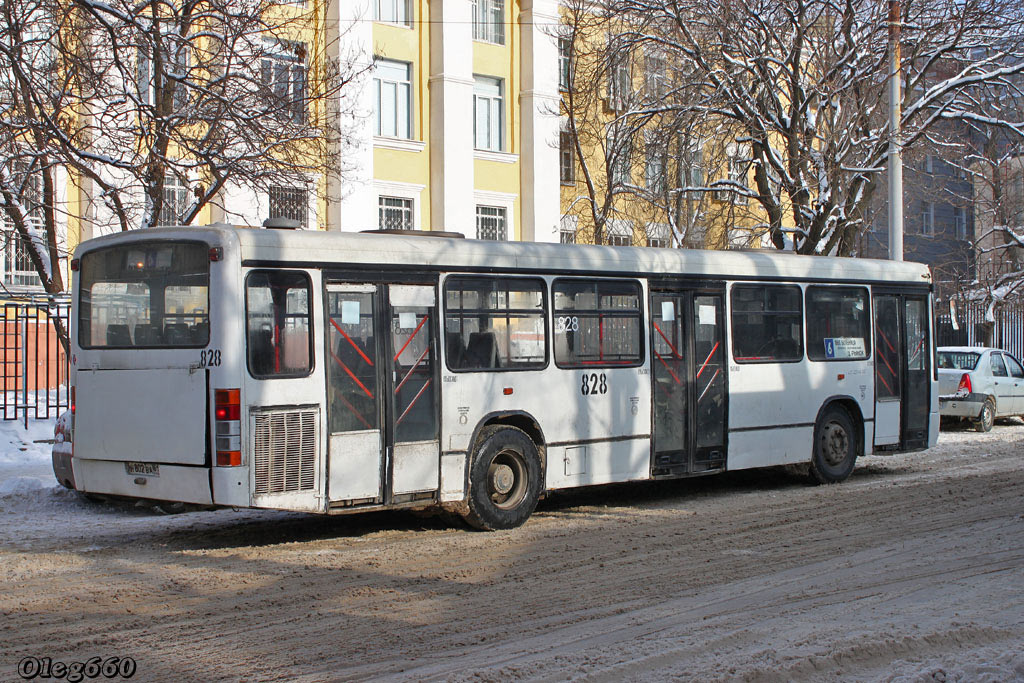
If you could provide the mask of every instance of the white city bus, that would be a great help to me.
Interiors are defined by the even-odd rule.
[[[214,505],[335,513],[398,507],[445,507],[482,529],[508,528],[524,523],[545,491],[616,482],[682,477],[803,462],[820,483],[848,478],[859,454],[925,449],[938,439],[938,401],[933,357],[931,276],[922,264],[775,254],[495,242],[425,236],[248,229],[216,226],[127,232],[84,242],[76,252],[71,340],[74,413],[71,455],[55,450],[55,470],[65,485],[87,493]]]

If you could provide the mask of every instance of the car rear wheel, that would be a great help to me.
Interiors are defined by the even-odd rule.
[[[975,429],[979,432],[988,432],[992,429],[995,419],[995,405],[991,398],[985,401],[978,417],[975,421]]]

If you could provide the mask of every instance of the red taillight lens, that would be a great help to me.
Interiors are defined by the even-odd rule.
[[[222,389],[215,391],[215,404],[214,408],[215,424],[216,458],[215,464],[220,467],[233,467],[242,465],[240,442],[240,389]]]
[[[971,379],[969,374],[966,373],[962,375],[957,391],[957,393],[966,394],[972,393],[972,386]]]
[[[70,409],[72,414],[76,413],[75,412],[76,400],[76,393],[75,386],[72,385],[70,388]]]

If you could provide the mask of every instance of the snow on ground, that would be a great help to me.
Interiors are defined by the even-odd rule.
[[[130,590],[136,578],[119,572],[128,556],[132,566],[152,561],[162,583],[209,563],[224,562],[237,576],[253,571],[257,581],[274,581],[296,561],[313,586],[280,584],[286,603],[300,603],[313,592],[336,590],[337,581],[349,581],[361,591],[375,590],[374,567],[382,567],[377,583],[398,586],[403,573],[429,577],[437,543],[445,547],[440,572],[455,567],[471,576],[452,588],[456,595],[471,595],[491,577],[515,572],[508,560],[522,543],[547,559],[567,555],[550,572],[571,583],[578,564],[572,553],[581,546],[609,563],[617,559],[601,538],[608,533],[613,545],[643,543],[649,558],[676,572],[684,557],[660,557],[665,550],[652,541],[670,524],[675,533],[688,534],[685,519],[738,519],[721,531],[722,552],[701,550],[702,534],[685,535],[694,557],[729,555],[741,567],[747,555],[783,558],[772,543],[749,535],[760,523],[765,536],[800,528],[787,543],[800,543],[808,512],[858,491],[885,504],[902,505],[918,484],[932,482],[938,515],[947,505],[970,512],[962,527],[929,527],[886,543],[853,547],[839,567],[831,550],[799,566],[774,568],[651,600],[648,605],[555,628],[547,624],[475,649],[451,645],[400,663],[405,678],[437,676],[544,678],[559,658],[585,645],[594,659],[573,662],[570,678],[647,680],[708,678],[900,681],[1024,681],[1024,644],[1019,596],[1004,592],[1020,573],[1020,516],[1010,520],[999,510],[970,513],[972,496],[961,497],[955,485],[933,485],[1016,469],[1015,456],[1024,456],[1024,429],[1018,421],[982,435],[966,428],[943,431],[937,447],[917,454],[863,457],[852,479],[839,487],[752,486],[742,476],[705,494],[692,482],[689,496],[646,499],[643,488],[613,489],[609,499],[571,492],[546,503],[524,529],[490,535],[443,529],[389,528],[391,518],[369,518],[362,533],[295,513],[227,509],[173,514],[169,505],[91,502],[57,484],[49,461],[53,424],[38,420],[25,429],[18,423],[0,421],[0,555],[6,557],[5,582],[22,606],[46,598],[23,582],[87,562],[106,579],[91,585],[83,575],[75,594]],[[859,537],[813,535],[799,548],[808,554],[819,544],[855,544]],[[292,616],[269,627],[268,639],[287,638],[305,622]],[[151,638],[188,643],[189,626],[165,632],[157,621]],[[37,633],[44,643],[74,634],[72,626]],[[173,547],[209,533],[217,540],[182,551]],[[973,553],[992,551],[993,565],[980,568],[969,561]],[[355,622],[350,627],[364,629],[358,642],[371,642],[376,627]],[[985,548],[969,545],[979,534],[1000,543]],[[422,597],[428,612],[444,602],[429,592]],[[611,580],[615,572],[602,570],[580,581]],[[569,642],[564,655],[549,652],[562,636]],[[199,609],[180,618],[185,625],[204,619]],[[617,571],[640,572],[641,563],[616,564]],[[494,566],[472,564],[477,556],[493,555]],[[435,636],[443,643],[464,641],[446,631]],[[1012,492],[1020,477],[1010,474],[1001,479]],[[619,632],[644,632],[643,638],[621,640]],[[152,596],[143,590],[133,598],[143,607]],[[345,573],[349,560],[368,578]],[[267,669],[261,679],[283,676],[282,669]],[[227,636],[223,645],[238,653],[238,643]],[[503,669],[502,656],[523,666]],[[930,547],[943,548],[943,557],[930,557]],[[192,643],[194,656],[211,655]],[[476,632],[461,621],[451,628]],[[196,585],[217,585],[205,575]],[[750,505],[764,511],[741,516]],[[360,560],[366,552],[385,560]],[[148,626],[130,635],[146,638]],[[833,599],[834,583],[846,586]],[[391,655],[376,653],[384,667]],[[418,605],[415,592],[404,598]],[[444,596],[444,582],[433,587]],[[708,643],[722,652],[708,654]]]

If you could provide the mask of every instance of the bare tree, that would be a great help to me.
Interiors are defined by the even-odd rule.
[[[757,0],[741,3],[725,0],[609,0],[600,5],[626,26],[618,35],[637,52],[660,51],[679,73],[678,81],[687,85],[669,92],[659,107],[707,121],[706,127],[735,136],[735,144],[749,149],[754,185],[749,191],[737,182],[734,191],[751,196],[762,212],[762,229],[775,247],[807,253],[851,254],[864,227],[864,214],[882,174],[891,131],[887,127],[886,98],[888,28],[883,4],[866,0]],[[944,120],[982,120],[1024,135],[1021,119],[993,117],[978,106],[978,94],[988,87],[998,87],[1023,70],[1020,3],[1009,0],[923,0],[903,3],[903,144],[913,146]]]
[[[56,293],[64,288],[57,262],[61,255],[60,226],[70,220],[89,221],[98,233],[164,224],[189,224],[211,203],[230,216],[232,209],[221,201],[226,189],[262,194],[272,186],[299,188],[325,203],[328,177],[339,172],[337,100],[344,85],[359,74],[338,56],[337,37],[326,37],[322,3],[310,9],[264,0],[157,0],[150,2],[71,0],[6,0],[0,20],[0,74],[0,145],[0,191],[3,213],[30,256],[47,292]]]

